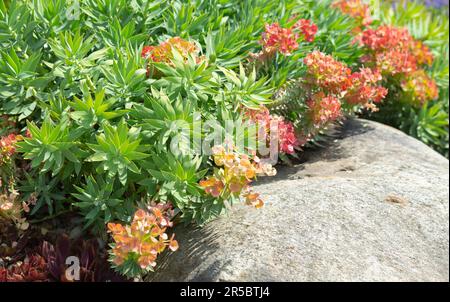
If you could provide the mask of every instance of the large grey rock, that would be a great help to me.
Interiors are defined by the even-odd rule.
[[[160,269],[148,278],[152,281],[449,281],[449,161],[420,142],[392,128],[367,120],[348,120],[344,126],[342,137],[322,150],[306,153],[307,161],[297,166],[280,168],[277,177],[261,179],[255,188],[266,198],[266,206],[259,210],[244,206],[235,206],[227,217],[222,217],[201,228],[177,227],[176,232],[180,245],[180,250],[163,259]]]

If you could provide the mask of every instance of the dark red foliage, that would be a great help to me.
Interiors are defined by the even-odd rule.
[[[77,256],[80,262],[80,282],[94,282],[111,281],[116,282],[125,280],[111,270],[107,261],[107,256],[102,252],[96,239],[85,240],[79,239],[72,242],[67,235],[62,235],[57,240],[55,245],[45,241],[42,245],[42,254],[47,261],[49,273],[54,280],[64,282],[68,281],[65,274],[67,266],[66,263],[66,259],[71,256]]]
[[[14,249],[8,252],[5,249],[0,256],[0,282],[41,282],[46,281],[67,282],[66,273],[67,268],[66,259],[71,256],[78,257],[80,266],[80,280],[75,280],[82,282],[102,282],[107,281],[118,282],[127,280],[112,271],[107,260],[106,250],[100,247],[97,239],[82,240],[84,239],[71,240],[67,235],[60,235],[56,240],[55,244],[45,241],[42,237],[38,239],[34,231],[29,234],[24,234],[18,241]],[[23,245],[29,246],[25,249]]]
[[[23,262],[18,262],[14,264],[8,268],[0,268],[0,282],[36,282],[49,281],[49,275],[47,269],[47,264],[45,260],[41,255],[37,254],[34,254],[27,256]]]

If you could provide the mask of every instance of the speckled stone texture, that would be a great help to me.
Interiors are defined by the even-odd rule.
[[[292,167],[280,167],[277,177],[259,179],[255,187],[263,196],[266,201],[265,207],[259,210],[244,206],[235,206],[229,215],[218,219],[201,228],[178,226],[175,231],[180,244],[180,250],[161,259],[159,269],[148,277],[149,281],[449,281],[449,161],[420,142],[392,128],[366,120],[348,120],[343,127],[341,137],[325,148],[305,153],[306,162]]]

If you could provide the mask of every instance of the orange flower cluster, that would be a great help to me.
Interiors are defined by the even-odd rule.
[[[373,67],[378,69],[384,74],[389,74],[394,75],[400,73],[405,73],[412,72],[417,69],[417,61],[414,55],[411,51],[411,46],[417,45],[406,29],[387,26],[381,26],[376,29],[366,29],[359,38],[358,37],[360,44],[368,49],[370,53],[363,57],[363,63],[367,63]]]
[[[420,41],[415,40],[410,34],[407,29],[384,25],[374,29],[368,29],[364,31],[358,39],[360,45],[366,47],[369,53],[362,58],[362,62],[380,71],[385,76],[396,76],[402,83],[402,87],[406,93],[410,93],[419,104],[436,98],[438,95],[435,82],[425,74],[421,66],[433,64],[433,56],[429,48]],[[430,89],[424,89],[424,85],[428,85]],[[417,80],[412,79],[418,76]]]
[[[163,63],[172,64],[171,61],[173,58],[173,54],[172,50],[174,49],[179,52],[183,59],[187,60],[190,55],[194,55],[198,60],[201,58],[197,57],[200,51],[196,44],[185,40],[179,37],[173,37],[164,42],[157,46],[144,46],[142,52],[142,56],[154,62],[159,62]]]
[[[410,35],[407,29],[403,28],[398,28],[391,26],[386,25],[382,25],[376,29],[368,29],[363,32],[360,38],[361,44],[373,51],[378,52],[385,51],[391,49],[396,49],[409,51],[413,39]]]
[[[10,134],[10,135],[2,137],[0,137],[0,165],[4,164],[10,161],[11,157],[15,154],[16,150],[15,144],[19,141],[23,140],[23,136],[22,135]]]
[[[417,106],[426,102],[426,101],[436,99],[438,96],[438,88],[434,80],[429,77],[424,70],[420,69],[410,74],[406,79],[402,81],[401,86],[403,90],[413,101]]]
[[[299,19],[292,27],[286,28],[281,27],[278,23],[268,24],[265,25],[265,30],[262,34],[262,37],[260,42],[263,47],[263,53],[272,54],[278,52],[285,55],[289,55],[298,48],[299,44],[297,43],[301,35],[306,42],[313,42],[313,41],[318,29],[317,25],[310,20],[306,19]]]
[[[209,176],[206,180],[201,180],[200,182],[200,186],[203,187],[206,193],[211,195],[216,198],[218,198],[222,193],[224,191],[225,185],[223,181],[213,176]]]
[[[359,39],[361,45],[369,49],[372,53],[364,60],[375,62],[382,72],[385,71],[391,74],[414,72],[418,69],[420,65],[431,65],[433,61],[433,56],[429,48],[420,41],[414,40],[407,29],[383,25],[374,30],[370,29],[364,31]]]
[[[362,57],[362,62],[371,67],[380,70],[384,76],[410,73],[416,70],[417,66],[414,57],[410,53],[406,52],[396,49],[390,49],[385,51],[367,55]]]
[[[245,199],[247,205],[250,205],[255,207],[256,208],[261,208],[264,204],[263,200],[261,198],[259,193],[254,192],[250,190],[249,190],[243,194],[243,196]]]
[[[263,174],[271,176],[276,174],[276,170],[269,164],[261,163],[260,159],[256,156],[251,159],[248,155],[236,153],[232,146],[229,151],[223,145],[219,145],[212,148],[214,163],[220,168],[215,171],[214,175],[209,177],[205,180],[200,181],[200,186],[204,188],[206,193],[211,195],[216,198],[221,198],[225,200],[232,195],[236,197],[240,196],[243,191],[248,192],[243,195],[246,199],[247,203],[259,208],[264,204],[260,198],[254,198],[256,193],[250,194],[249,184],[259,174]]]
[[[285,55],[289,55],[299,47],[298,42],[297,41],[299,37],[297,33],[294,32],[292,28],[285,28],[281,27],[278,23],[271,24],[265,24],[265,30],[262,34],[262,38],[260,42],[263,47],[263,51],[267,53],[274,53],[279,52]]]
[[[347,90],[344,99],[348,104],[356,105],[358,104],[379,103],[384,99],[388,92],[386,88],[382,86],[377,84],[383,79],[380,73],[376,71],[373,71],[369,68],[361,68],[359,72],[352,73],[350,77],[351,84]]]
[[[172,223],[164,214],[163,207],[157,206],[151,208],[151,214],[141,209],[139,209],[135,214],[131,225],[124,226],[121,224],[109,223],[108,228],[111,233],[115,243],[113,247],[112,253],[114,257],[113,261],[118,267],[128,261],[135,261],[142,269],[149,270],[156,266],[156,262],[157,256],[161,253],[168,247],[170,250],[175,251],[179,248],[177,241],[173,239],[174,235],[169,239],[165,229],[172,227]]]
[[[416,60],[417,64],[422,65],[426,65],[431,66],[434,58],[428,46],[426,46],[422,41],[418,41],[416,40],[411,43],[411,45],[410,49]]]
[[[338,105],[340,99],[352,105],[360,104],[370,108],[376,108],[372,103],[379,103],[387,95],[387,89],[377,84],[382,80],[380,72],[372,70],[368,68],[361,68],[359,72],[352,73],[350,69],[344,64],[335,60],[332,56],[324,54],[318,51],[314,51],[305,57],[304,62],[307,67],[307,82],[315,88],[319,88],[321,93],[316,93],[309,102],[309,104],[314,116],[313,120],[321,125],[325,123],[326,119],[335,120],[339,115],[340,105]],[[323,111],[319,108],[323,105]],[[320,101],[321,96],[325,99]]]
[[[370,7],[369,5],[363,2],[363,0],[336,0],[332,5],[332,7],[337,8],[344,14],[348,15],[355,19],[360,26],[367,26],[371,24],[372,20],[371,18]]]
[[[299,19],[293,26],[286,28],[281,27],[278,23],[266,24],[265,26],[265,30],[262,34],[260,42],[262,46],[262,51],[255,53],[250,53],[249,58],[251,62],[267,63],[274,58],[276,53],[280,53],[287,56],[293,53],[299,46],[299,42],[300,36],[304,41],[313,42],[318,29],[317,25],[310,20],[304,19]],[[290,21],[295,18],[294,16]]]
[[[272,116],[272,121],[276,121],[278,126],[278,133],[277,133],[279,141],[280,150],[284,153],[289,154],[294,154],[296,147],[300,146],[296,137],[295,132],[294,126],[291,122],[286,120],[281,116]]]
[[[343,63],[336,60],[331,56],[318,51],[313,51],[304,58],[304,62],[307,67],[308,76],[307,79],[311,84],[326,90],[327,92],[336,94],[347,89],[351,85],[350,80],[351,70]]]
[[[307,19],[300,19],[295,23],[293,27],[294,29],[298,29],[303,36],[303,39],[308,42],[313,42],[318,29],[317,25],[312,22],[311,20]]]
[[[315,127],[319,127],[322,126],[328,122],[335,120],[341,116],[341,104],[338,98],[332,95],[326,96],[324,92],[318,92],[311,97],[307,102],[307,104],[310,109],[311,113],[311,117]]]

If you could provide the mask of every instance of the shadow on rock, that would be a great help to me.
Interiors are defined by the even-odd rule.
[[[173,229],[177,240],[179,241],[180,249],[174,253],[164,253],[158,260],[158,265],[154,273],[148,275],[145,280],[150,281],[158,280],[159,281],[171,281],[183,279],[187,279],[190,272],[190,268],[199,266],[202,262],[202,259],[208,258],[218,248],[218,244],[216,242],[221,235],[207,227],[198,227],[191,225],[185,226],[187,225],[180,224]],[[207,271],[212,272],[216,271],[220,273],[220,268],[218,265],[215,269],[214,262]],[[202,275],[198,275],[193,278],[196,281],[203,281]],[[185,263],[182,266],[176,265],[181,263]],[[162,270],[167,273],[161,274]],[[167,274],[168,271],[172,273]],[[209,272],[209,278],[211,275]]]

